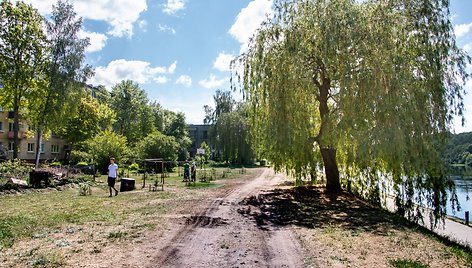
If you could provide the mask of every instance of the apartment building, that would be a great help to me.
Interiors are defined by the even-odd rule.
[[[56,136],[53,131],[48,137],[44,136],[40,147],[40,161],[48,160],[51,161],[55,159],[58,160],[64,159],[66,153],[69,149],[66,141]],[[18,158],[32,163],[35,159],[36,143],[35,131],[28,126],[27,122],[20,121],[19,140],[19,151]],[[0,107],[0,148],[3,147],[7,152],[8,158],[12,160],[13,154],[13,138],[14,134],[13,129],[13,112],[7,111]]]
[[[188,124],[187,129],[189,133],[190,138],[192,141],[192,143],[189,149],[189,152],[191,157],[195,157],[198,147],[199,149],[201,144],[204,140],[207,144],[212,150],[212,157],[213,155],[214,147],[210,142],[209,137],[209,133],[210,125],[209,125]]]

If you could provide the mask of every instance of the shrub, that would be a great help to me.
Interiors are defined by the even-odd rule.
[[[129,167],[128,167],[130,171],[135,171],[139,170],[139,164],[135,163],[131,163],[133,164],[129,165]]]
[[[90,154],[86,152],[77,150],[72,150],[74,151],[71,151],[69,159],[71,164],[75,164],[81,162],[86,162],[90,160],[92,158]]]
[[[99,133],[91,139],[86,142],[86,146],[88,153],[92,156],[94,160],[97,165],[97,169],[106,173],[109,162],[110,157],[115,157],[117,164],[125,162],[129,152],[127,145],[127,139],[123,136],[116,133],[110,130],[107,130]]]
[[[7,178],[23,179],[27,177],[28,173],[32,170],[31,166],[24,162],[20,160],[16,159],[17,160],[11,160],[4,162],[0,163],[0,173],[3,177]]]
[[[82,196],[86,196],[91,195],[91,189],[90,185],[89,185],[86,183],[83,183],[79,184],[79,195]]]

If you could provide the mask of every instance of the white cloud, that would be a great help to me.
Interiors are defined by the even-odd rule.
[[[208,79],[204,79],[200,81],[199,82],[200,85],[208,89],[211,89],[216,88],[221,86],[225,83],[228,82],[228,78],[226,77],[221,79],[217,79],[216,75],[210,74],[210,78]]]
[[[95,76],[90,79],[89,83],[96,85],[103,85],[107,87],[113,86],[123,80],[132,80],[138,83],[142,84],[154,82],[159,83],[165,83],[168,81],[164,74],[169,74],[170,67],[152,67],[149,62],[134,60],[130,61],[123,59],[119,59],[111,62],[106,67],[100,66],[95,69]],[[170,66],[176,64],[176,61]]]
[[[164,25],[158,24],[158,27],[159,31],[164,32],[168,32],[174,34],[176,33],[176,30],[171,27],[167,25]]]
[[[176,81],[175,83],[178,84],[180,84],[186,87],[190,87],[192,84],[192,80],[190,76],[186,75],[181,75]]]
[[[463,50],[469,53],[472,52],[472,43],[467,43],[469,44],[465,44],[463,47]]]
[[[229,71],[230,69],[230,64],[231,62],[234,58],[234,56],[230,54],[220,53],[216,59],[213,63],[213,67],[221,71]]]
[[[272,14],[272,0],[254,0],[249,3],[247,7],[243,8],[237,16],[235,22],[230,29],[229,32],[237,41],[241,43],[241,51],[245,51],[248,43],[250,39],[255,33],[258,28],[268,15]]]
[[[180,10],[184,9],[185,7],[185,1],[183,0],[168,0],[164,7],[163,11],[168,14],[173,14]]]
[[[454,28],[454,32],[457,38],[461,38],[462,37],[468,33],[472,26],[472,23],[467,23],[469,24],[463,24],[455,25]]]
[[[173,74],[177,66],[177,61],[174,61],[168,69],[168,73]]]
[[[139,28],[143,30],[145,33],[147,30],[147,26],[148,24],[146,20],[140,20],[138,23]]]
[[[153,79],[156,83],[161,84],[163,84],[167,83],[168,80],[167,77],[163,76],[159,76]]]
[[[467,93],[464,97],[464,113],[465,123],[463,127],[462,124],[461,118],[462,120],[462,118],[458,116],[455,116],[453,122],[453,130],[457,133],[467,132],[471,132],[472,130],[472,79],[469,79],[466,84],[464,88]],[[470,65],[468,68],[470,69]]]
[[[78,35],[81,38],[89,38],[90,42],[90,45],[86,48],[86,52],[90,53],[93,52],[101,51],[106,44],[108,37],[104,34],[93,32],[89,32],[81,30]]]
[[[109,35],[120,37],[126,36],[130,38],[133,34],[133,24],[138,20],[141,13],[147,10],[146,0],[121,0],[117,1],[109,0],[103,0],[99,1],[95,0],[72,0],[70,1],[74,6],[75,10],[79,16],[85,19],[88,19],[100,21],[104,21],[110,25]],[[53,4],[56,4],[57,0],[26,0],[26,2],[31,4],[40,11],[43,15],[51,13]]]

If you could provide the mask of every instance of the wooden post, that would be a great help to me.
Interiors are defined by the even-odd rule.
[[[92,170],[93,174],[93,180],[95,183],[96,179],[96,173],[95,164],[92,164],[92,166],[93,172]]]
[[[465,211],[465,224],[468,225],[469,225],[469,211]]]
[[[143,176],[143,184],[142,188],[145,188],[146,175],[146,171],[144,171]]]

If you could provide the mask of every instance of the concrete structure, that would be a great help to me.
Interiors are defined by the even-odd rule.
[[[195,157],[198,147],[199,149],[201,144],[204,140],[212,150],[215,147],[211,145],[209,139],[209,133],[210,125],[198,125],[190,124],[189,126],[188,124],[188,129],[189,135],[192,141],[189,151],[191,157]]]
[[[20,120],[19,141],[19,153],[18,155],[19,159],[25,160],[31,162],[35,161],[36,142],[35,131],[29,128],[28,124],[24,121]],[[48,136],[43,136],[41,150],[40,158],[42,161],[47,160],[58,160],[63,159],[68,148],[66,141],[58,137],[53,133]],[[13,117],[12,112],[6,111],[0,106],[0,147],[3,147],[7,152],[8,159],[13,158]]]

